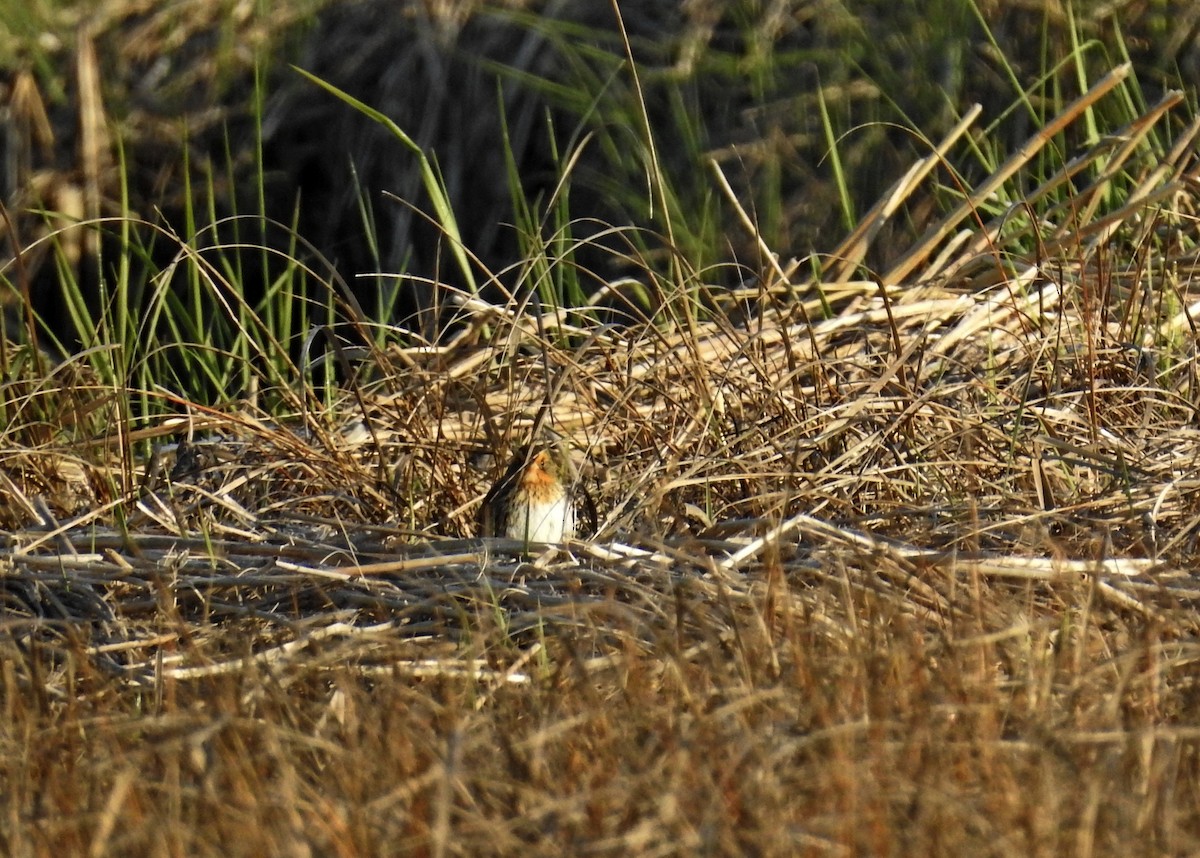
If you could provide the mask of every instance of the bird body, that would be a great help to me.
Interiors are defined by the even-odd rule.
[[[507,471],[488,493],[480,510],[479,522],[482,536],[504,537],[527,542],[560,542],[575,535],[576,523],[574,500],[565,482],[569,469],[569,462],[561,451],[548,449],[530,450],[519,449]]]

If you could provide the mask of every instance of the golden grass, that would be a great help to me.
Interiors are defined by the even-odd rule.
[[[1184,854],[1200,850],[1200,698],[1195,541],[1200,515],[1194,329],[1196,246],[1194,124],[1164,153],[1143,142],[1170,114],[1171,96],[1138,124],[1080,156],[1069,206],[1038,213],[1023,203],[993,220],[979,214],[985,193],[899,257],[898,276],[865,283],[835,260],[829,276],[808,284],[784,261],[741,294],[708,293],[699,273],[661,291],[699,315],[686,334],[660,320],[604,325],[587,315],[456,296],[457,320],[443,339],[374,353],[371,380],[329,413],[314,408],[283,427],[253,410],[197,415],[183,465],[140,463],[108,451],[179,430],[178,423],[65,443],[28,415],[62,413],[52,389],[26,380],[4,443],[3,629],[0,633],[0,840],[9,854],[764,854]],[[603,519],[597,536],[526,558],[519,544],[471,539],[472,514],[496,468],[474,468],[479,453],[523,442],[540,419],[573,442]],[[910,187],[875,209],[840,253],[858,260]],[[1084,101],[1064,113],[1062,126],[1078,121]]]

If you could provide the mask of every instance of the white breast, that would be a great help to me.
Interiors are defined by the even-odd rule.
[[[559,542],[574,535],[575,531],[575,519],[573,507],[568,497],[564,495],[550,504],[542,505],[518,504],[507,522],[506,534],[507,538],[531,542]]]

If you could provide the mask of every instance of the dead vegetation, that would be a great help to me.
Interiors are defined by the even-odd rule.
[[[811,279],[782,259],[737,294],[706,290],[702,272],[651,284],[650,323],[603,324],[604,314],[538,313],[521,295],[502,305],[460,294],[445,338],[372,353],[371,376],[330,410],[294,389],[294,420],[278,424],[257,411],[195,412],[183,463],[137,461],[127,452],[144,439],[172,440],[181,424],[129,427],[110,389],[93,380],[11,379],[3,474],[0,775],[5,801],[0,840],[9,854],[938,854],[942,855],[1185,854],[1200,849],[1200,702],[1195,543],[1200,514],[1195,355],[1197,124],[1172,133],[1167,150],[1147,142],[1168,125],[1177,95],[1079,155],[1070,168],[991,216],[995,189],[1124,77],[1118,68],[871,283],[856,279],[855,266],[913,188],[941,170],[937,157],[916,166]],[[495,467],[475,468],[480,453],[523,442],[547,399],[554,429],[572,440],[603,515],[596,537],[528,557],[513,543],[472,540],[469,521]],[[88,429],[86,444],[45,428],[53,413]],[[1038,207],[1052,193],[1070,205]]]

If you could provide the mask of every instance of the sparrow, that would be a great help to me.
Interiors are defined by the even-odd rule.
[[[518,448],[505,473],[485,496],[478,518],[481,537],[504,537],[525,542],[555,543],[574,537],[576,530],[575,500],[567,484],[572,468],[566,452],[555,447]]]

